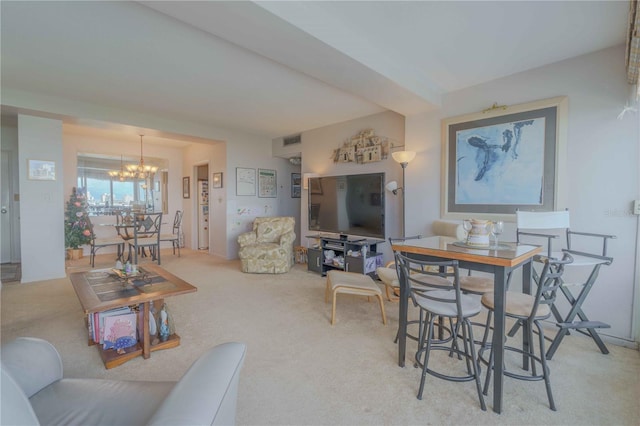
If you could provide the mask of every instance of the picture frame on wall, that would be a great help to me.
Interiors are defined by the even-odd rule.
[[[256,170],[252,168],[246,168],[236,167],[236,195],[241,196],[256,196]]]
[[[442,120],[442,146],[441,213],[443,218],[460,220],[471,217],[499,220],[513,220],[516,210],[552,211],[556,209],[562,192],[561,178],[565,161],[567,106],[567,97],[557,97],[508,107],[491,108],[482,112]]]
[[[223,186],[223,175],[222,171],[217,173],[213,173],[212,178],[212,187],[215,188],[222,188]]]
[[[56,166],[55,161],[42,160],[32,159],[28,159],[27,162],[28,178],[29,180],[52,181],[56,181]]]
[[[301,173],[291,173],[291,197],[294,198],[301,198]]]
[[[189,199],[190,197],[190,177],[183,177],[183,198],[185,199]]]
[[[266,169],[258,169],[258,197],[263,198],[275,198],[277,195],[277,179],[276,170]]]

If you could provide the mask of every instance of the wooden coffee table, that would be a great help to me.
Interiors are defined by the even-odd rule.
[[[141,355],[148,360],[152,351],[177,347],[180,343],[180,337],[176,334],[169,335],[169,339],[152,344],[149,332],[150,307],[152,302],[158,313],[164,302],[164,298],[189,293],[196,292],[197,288],[168,272],[158,265],[146,264],[140,267],[140,275],[127,279],[122,279],[110,269],[99,269],[86,272],[71,273],[70,279],[86,316],[94,313],[125,306],[135,306],[139,308],[138,327],[139,340],[137,344],[124,350],[124,353],[118,353],[113,349],[103,350],[101,345],[98,345],[101,356],[107,369],[115,367]],[[95,345],[93,339],[89,337],[89,345]]]

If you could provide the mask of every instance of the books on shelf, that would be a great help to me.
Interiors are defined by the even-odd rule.
[[[105,311],[92,313],[88,314],[88,325],[90,338],[97,344],[104,344],[105,332],[106,328],[105,321],[107,318],[133,314],[133,329],[134,331],[133,338],[136,339],[135,329],[136,324],[135,315],[129,307],[121,307]]]
[[[136,334],[136,313],[131,312],[129,313],[109,316],[105,317],[104,322],[103,344],[105,349],[116,349],[117,351],[134,345],[137,343]]]

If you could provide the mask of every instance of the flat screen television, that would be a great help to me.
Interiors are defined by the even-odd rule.
[[[370,174],[360,174],[336,176],[315,177],[309,178],[309,194],[308,198],[309,216],[309,230],[313,231],[328,232],[357,237],[357,236],[385,239],[385,196],[384,191],[385,173],[372,173]]]

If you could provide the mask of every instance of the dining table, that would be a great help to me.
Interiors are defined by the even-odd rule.
[[[522,292],[531,294],[532,260],[542,250],[542,246],[522,244],[511,242],[499,242],[487,247],[471,247],[464,242],[451,237],[434,236],[415,239],[409,239],[392,244],[392,249],[414,259],[431,261],[458,260],[460,268],[493,274],[494,280],[494,318],[492,343],[495,356],[493,374],[493,409],[497,414],[502,412],[504,367],[503,362],[505,342],[505,306],[506,292],[510,274],[517,269],[522,268]],[[408,303],[409,299],[408,284],[400,282],[398,350],[398,365],[404,368],[406,351]],[[523,339],[523,345],[528,344]]]

